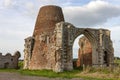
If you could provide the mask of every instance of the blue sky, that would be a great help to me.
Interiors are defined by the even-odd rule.
[[[119,29],[120,31],[120,5],[119,7],[120,0],[0,0],[0,41],[0,52],[3,52],[1,53],[5,54],[8,52],[12,53],[12,54],[17,50],[19,50],[21,53],[23,59],[24,40],[27,37],[32,35],[34,28],[36,20],[37,15],[40,7],[46,5],[57,5],[62,7],[65,19],[66,22],[70,22],[77,27],[83,28],[81,27],[98,28],[105,28],[111,30],[111,36],[113,43],[115,52],[115,56],[119,56],[120,57],[120,34]],[[74,48],[74,52],[77,53],[77,49],[78,47],[77,43],[78,38],[75,42]],[[73,54],[76,55],[78,54]]]

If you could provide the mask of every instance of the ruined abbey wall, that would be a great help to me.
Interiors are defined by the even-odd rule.
[[[18,68],[18,60],[20,57],[20,52],[16,51],[13,56],[9,53],[5,54],[7,55],[2,55],[2,53],[0,53],[0,68]]]
[[[108,64],[113,63],[113,50],[112,43],[110,37],[110,31],[105,29],[100,29],[82,28],[78,28],[69,23],[65,22],[64,23],[64,18],[62,13],[62,9],[60,7],[56,6],[45,6],[41,8],[39,13],[37,19],[34,31],[33,36],[29,37],[25,39],[25,44],[24,55],[25,53],[24,60],[24,69],[32,69],[30,70],[37,69],[49,69],[57,72],[61,72],[65,70],[72,70],[73,68],[73,55],[72,48],[75,38],[82,34],[86,36],[90,42],[92,47],[92,66],[103,66]],[[106,60],[105,60],[104,55],[110,56],[106,58],[108,59]]]

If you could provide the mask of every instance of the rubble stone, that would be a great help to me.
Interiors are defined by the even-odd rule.
[[[21,56],[19,51],[16,51],[13,56],[9,53],[5,54],[7,55],[2,55],[2,53],[0,53],[0,68],[14,68],[12,69],[17,68],[18,68],[18,60],[20,57]]]

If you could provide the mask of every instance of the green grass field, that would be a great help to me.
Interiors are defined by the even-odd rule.
[[[59,73],[56,73],[50,70],[24,70],[18,69],[20,70],[10,69],[0,69],[0,72],[5,72],[18,73],[22,75],[35,76],[46,77],[53,78],[57,78],[55,77],[60,78],[83,78],[85,80],[114,80],[116,79],[108,78],[100,78],[88,76],[86,76],[80,75],[82,76],[79,75],[80,71],[79,70],[67,71]]]
[[[70,71],[66,71],[58,73],[54,72],[51,70],[24,70],[22,69],[23,63],[24,62],[19,62],[19,64],[20,68],[18,69],[0,69],[0,72],[11,72],[18,73],[22,75],[37,76],[47,77],[52,78],[60,77],[61,78],[83,78],[85,80],[120,80],[120,66],[112,68],[94,68],[88,67],[83,70],[84,69],[77,69]],[[120,60],[115,61],[118,63],[120,63]]]

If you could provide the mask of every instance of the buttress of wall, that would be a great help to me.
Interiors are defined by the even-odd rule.
[[[55,49],[55,67],[52,69],[56,72],[62,72],[64,67],[63,62],[62,56],[63,54],[63,26],[59,23],[57,23],[55,28],[54,33],[56,40],[55,47],[54,45]]]
[[[104,44],[103,42],[104,46],[103,44],[104,48],[104,54],[106,52],[107,53],[107,57],[108,59],[107,60],[109,65],[112,65],[114,60],[114,50],[112,41],[110,35],[110,31],[109,30],[105,30],[103,34],[103,38]],[[105,54],[104,55],[105,57]]]
[[[25,39],[25,41],[24,48],[25,46],[24,51],[24,64],[23,68],[25,69],[29,69],[29,66],[32,55],[32,51],[34,46],[34,41],[35,43],[34,38],[35,37],[29,37]]]
[[[56,49],[55,55],[57,55],[55,57],[56,61],[54,62],[56,62],[54,70],[56,72],[61,72],[65,70],[72,70],[73,69],[72,54],[72,46],[70,46],[69,41],[70,43],[69,39],[69,35],[70,35],[68,27],[69,29],[71,25],[72,26],[71,24],[63,22],[59,22],[61,23],[57,23],[55,28],[56,40],[56,47],[55,45]]]
[[[100,65],[103,66],[109,66],[113,64],[114,58],[114,54],[113,56],[114,51],[112,43],[110,36],[110,31],[106,29],[99,29],[99,46],[100,44],[99,49],[100,53],[99,51],[99,57]]]

